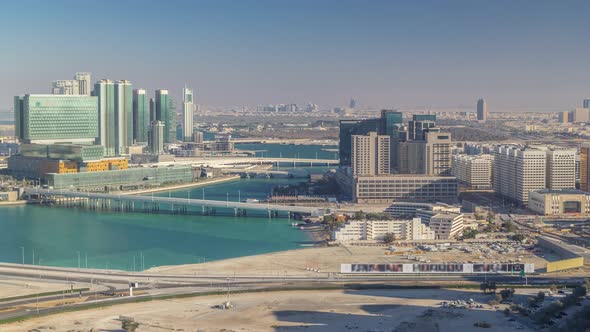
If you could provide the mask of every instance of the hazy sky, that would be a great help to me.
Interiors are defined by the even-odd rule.
[[[69,78],[77,71],[91,71],[94,78],[129,79],[135,86],[149,89],[168,88],[177,96],[185,83],[196,89],[197,103],[226,106],[312,102],[325,106],[345,105],[350,97],[356,97],[362,105],[402,107],[474,107],[477,97],[486,97],[489,109],[566,109],[578,106],[583,98],[590,97],[590,1],[458,0],[409,1],[285,0],[263,1],[247,0],[223,1],[39,0],[9,0],[0,2],[0,109],[11,108],[12,96],[27,93],[48,93],[51,80]]]

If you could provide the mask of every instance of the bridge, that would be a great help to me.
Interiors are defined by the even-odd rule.
[[[340,164],[338,159],[323,159],[303,158],[261,157],[249,157],[227,156],[217,156],[215,157],[176,157],[174,161],[158,163],[161,165],[181,165],[204,166],[217,167],[221,168],[243,164],[256,164],[271,163],[277,166],[290,166],[294,167],[301,166],[331,166]]]
[[[69,207],[78,207],[93,210],[103,210],[127,212],[135,212],[158,213],[167,211],[176,214],[195,214],[200,208],[202,215],[215,215],[219,209],[233,210],[234,216],[247,216],[247,211],[266,212],[269,217],[279,217],[281,213],[286,214],[290,219],[293,214],[319,216],[329,213],[328,209],[313,207],[282,205],[275,204],[209,200],[199,199],[152,196],[82,192],[77,191],[34,188],[25,188],[24,195],[30,199],[36,199],[42,204],[54,204]]]

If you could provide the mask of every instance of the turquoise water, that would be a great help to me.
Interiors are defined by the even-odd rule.
[[[256,143],[248,144],[245,143],[241,144],[235,144],[235,149],[243,150],[258,151],[255,156],[262,157],[272,157],[295,158],[305,158],[334,159],[338,159],[338,154],[334,151],[324,151],[327,149],[331,150],[339,148],[335,146],[305,145],[275,144],[260,144]]]
[[[72,267],[78,267],[78,252],[80,252],[80,266],[95,268],[109,268],[133,270],[133,260],[135,256],[135,270],[140,270],[140,255],[144,255],[145,267],[191,263],[273,252],[297,248],[309,241],[307,234],[291,226],[288,219],[269,219],[265,217],[248,217],[150,214],[130,213],[110,213],[40,206],[15,206],[0,208],[0,262],[22,263],[22,246],[25,251],[25,263],[31,264],[35,255],[35,264]],[[205,188],[205,198],[225,200],[230,192],[230,199],[237,200],[239,188],[243,198],[265,198],[274,185],[295,180],[281,179],[251,179],[234,181],[211,186]],[[201,197],[202,188],[191,189],[191,197]],[[171,192],[170,196],[185,197],[189,194],[185,191]]]

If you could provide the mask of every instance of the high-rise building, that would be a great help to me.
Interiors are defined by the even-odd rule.
[[[447,175],[451,175],[451,147],[452,149],[451,133],[440,132],[438,128],[429,128],[430,131],[424,132],[424,140],[408,141],[399,143],[399,173],[404,174]]]
[[[133,138],[134,142],[147,142],[148,138],[149,116],[149,108],[146,90],[142,89],[133,89]]]
[[[157,120],[151,122],[151,126],[150,135],[151,135],[150,142],[150,152],[153,154],[160,154],[164,152],[164,132],[165,126],[162,121]]]
[[[390,174],[390,137],[386,135],[378,135],[377,132],[371,132],[367,135],[352,135],[352,167],[354,176],[358,176],[362,175],[366,176],[370,176]]]
[[[488,154],[475,156],[471,155],[452,155],[452,175],[456,177],[458,181],[465,185],[471,189],[492,189],[492,170],[493,156]]]
[[[15,130],[15,135],[21,143],[51,144],[56,143],[93,143],[98,136],[98,104],[97,97],[70,95],[26,95],[22,97],[16,96],[14,100]]]
[[[204,136],[203,132],[199,131],[194,131],[192,137],[192,142],[198,144],[203,144],[204,142]]]
[[[586,123],[590,122],[590,109],[588,108],[575,108],[574,110],[570,112],[569,118],[569,122],[578,123]]]
[[[90,96],[91,94],[91,73],[87,72],[77,72],[74,77],[74,80],[77,82],[78,86],[78,93],[76,94]]]
[[[575,174],[577,149],[550,147],[547,150],[547,165],[546,188],[551,189],[576,189],[576,178]]]
[[[78,95],[79,93],[79,85],[78,81],[74,80],[56,80],[52,82],[51,93],[57,95]]]
[[[151,124],[152,121],[156,121],[157,120],[156,109],[156,103],[154,98],[150,98],[149,101],[149,123]]]
[[[357,107],[357,101],[353,98],[351,98],[349,104],[349,108],[352,109],[356,109]]]
[[[590,144],[586,143],[581,145],[580,150],[580,169],[579,173],[580,181],[580,189],[589,193],[590,189],[590,159],[589,161],[590,155]]]
[[[561,112],[559,112],[558,117],[558,122],[564,124],[569,123],[569,112],[565,111]]]
[[[543,189],[547,186],[546,185],[546,171],[547,167],[546,156],[546,151],[536,148],[512,146],[497,146],[494,151],[493,175],[494,173],[493,188],[497,193],[515,201],[521,204],[528,204],[529,191]]]
[[[155,91],[155,108],[156,110],[155,115],[157,121],[161,121],[164,125],[164,143],[171,143],[176,141],[176,116],[175,105],[173,101],[169,97],[168,90],[160,89]],[[170,109],[172,105],[174,109]]]
[[[116,126],[115,103],[115,90],[113,81],[106,79],[102,79],[96,83],[93,91],[93,95],[98,97],[99,119],[99,135],[97,143],[105,147],[105,156],[111,157],[116,155],[115,151],[116,141],[115,130]]]
[[[339,137],[339,150],[340,166],[344,166],[351,167],[352,165],[351,161],[352,153],[352,135],[366,135],[370,132],[380,132],[381,124],[380,119],[368,119],[364,120],[340,120]]]
[[[184,141],[189,142],[192,138],[192,134],[194,130],[193,124],[194,110],[194,101],[193,97],[194,97],[192,89],[184,88],[183,91],[183,131]]]
[[[408,140],[416,141],[425,139],[425,133],[431,128],[436,127],[436,115],[432,114],[415,114],[408,124]]]
[[[486,121],[488,117],[488,113],[486,101],[483,99],[479,99],[477,102],[477,119],[480,121]]]
[[[133,95],[131,82],[125,80],[121,80],[115,83],[115,91],[116,137],[116,155],[124,154],[128,153],[128,146],[133,144]]]
[[[583,108],[590,108],[590,99],[584,99],[583,102]]]

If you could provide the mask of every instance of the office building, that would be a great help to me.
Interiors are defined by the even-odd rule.
[[[435,234],[427,225],[423,224],[419,218],[404,220],[354,220],[348,221],[332,234],[332,240],[339,242],[360,241],[383,241],[386,234],[392,234],[396,240],[427,240],[435,238]]]
[[[391,214],[392,218],[405,218],[412,217],[427,218],[422,221],[426,221],[431,215],[444,212],[459,214],[461,213],[461,207],[457,205],[452,205],[439,202],[435,203],[411,202],[401,201],[392,203],[389,207],[385,209],[385,212]]]
[[[91,94],[91,73],[87,72],[77,72],[74,77],[74,79],[77,83],[78,87],[78,93],[76,94],[90,96]]]
[[[433,214],[429,216],[426,223],[430,229],[435,233],[435,239],[455,239],[462,235],[464,228],[464,215],[460,213],[440,212]],[[424,222],[424,219],[421,220]]]
[[[570,112],[569,118],[569,122],[576,123],[586,123],[590,122],[590,109],[588,108],[575,108],[574,110]]]
[[[116,136],[115,134],[116,130],[115,99],[115,90],[113,81],[106,79],[102,79],[96,83],[93,92],[94,96],[98,97],[99,119],[99,136],[97,142],[105,148],[105,156],[115,156]]]
[[[96,97],[72,95],[26,95],[22,97],[16,96],[14,100],[15,130],[15,135],[21,143],[39,143],[43,144],[62,143],[81,143],[92,144],[98,136],[98,103]]]
[[[481,189],[486,190],[492,188],[492,171],[493,155],[481,155],[477,156],[467,155],[452,155],[452,175],[455,176],[460,183],[466,186],[470,189]]]
[[[52,82],[51,89],[51,93],[57,95],[78,95],[79,93],[79,89],[78,82],[75,80],[56,80]]]
[[[398,170],[400,174],[450,175],[451,175],[451,149],[452,147],[451,134],[440,132],[438,128],[429,128],[428,131],[422,133],[424,140],[408,141],[399,143],[398,158]]]
[[[47,184],[55,189],[70,188],[77,188],[85,190],[98,191],[112,190],[131,189],[139,189],[171,183],[187,183],[193,180],[192,168],[189,166],[179,166],[175,167],[143,167],[109,171],[105,172],[90,172],[68,173],[51,173],[47,174]]]
[[[486,121],[488,117],[488,113],[486,101],[483,99],[479,99],[477,102],[477,117],[478,121]]]
[[[570,122],[569,117],[569,112],[565,111],[558,113],[558,119],[559,123],[564,124],[566,124]]]
[[[412,118],[408,124],[408,140],[416,141],[417,140],[425,140],[425,133],[431,128],[436,127],[436,115],[432,114],[414,114]]]
[[[590,99],[584,99],[583,102],[583,108],[590,108]]]
[[[494,179],[493,184],[493,188],[497,193],[521,204],[527,205],[529,192],[533,190],[538,190],[546,188],[547,163],[546,159],[546,151],[540,149],[528,147],[508,146],[497,146],[494,151],[493,174]]]
[[[380,132],[381,124],[380,119],[367,119],[365,120],[340,120],[339,135],[339,150],[340,166],[352,167],[352,135],[366,135],[370,132]]]
[[[457,181],[455,177],[420,175],[409,175],[395,174],[397,175],[375,176],[359,176],[353,179],[352,184],[352,196],[354,201],[358,203],[392,203],[396,201],[441,202],[455,202],[457,198]]]
[[[98,143],[105,147],[105,152],[106,156],[110,157],[128,153],[127,149],[129,145],[133,144],[133,106],[132,85],[129,81],[125,80],[114,82],[107,79],[102,79],[96,83],[92,94],[98,97],[99,115],[99,136]]]
[[[162,89],[155,91],[155,105],[156,113],[155,111],[156,120],[162,122],[164,126],[164,143],[172,143],[176,141],[176,109],[175,102],[169,97],[168,90]]]
[[[398,142],[407,140],[407,130],[403,123],[403,116],[401,112],[390,110],[382,110],[380,118],[367,119],[363,120],[340,120],[339,145],[340,166],[344,166],[351,167],[352,143],[352,135],[367,135],[371,132],[375,132],[379,135],[388,135],[390,138],[390,169],[396,169],[397,161],[396,159],[397,155],[396,149]]]
[[[151,134],[149,143],[150,149],[151,154],[160,154],[164,152],[164,137],[165,125],[160,121],[154,121],[151,123],[151,127],[150,134]]]
[[[584,191],[572,189],[541,189],[543,190],[533,191],[530,194],[528,208],[534,212],[543,215],[560,215],[571,214],[578,215],[583,214],[585,215],[590,214],[590,193]]]
[[[150,98],[149,101],[149,123],[151,124],[152,121],[157,121],[156,108],[156,103],[154,98]]]
[[[576,161],[577,149],[562,148],[554,147],[549,147],[547,150],[547,165],[546,188],[551,189],[576,189]]]
[[[580,184],[579,188],[584,191],[590,192],[590,159],[589,161],[590,155],[590,144],[586,143],[580,146],[580,152],[579,156],[580,160],[579,172]]]
[[[133,142],[148,142],[148,130],[150,121],[149,116],[149,108],[148,99],[146,94],[146,90],[142,89],[134,89],[133,92]]]
[[[390,174],[390,137],[386,135],[379,135],[375,132],[371,132],[367,135],[352,135],[352,162],[353,176],[365,175],[370,176]]]
[[[194,114],[194,101],[193,97],[194,97],[192,89],[184,88],[183,91],[183,134],[184,138],[183,141],[187,142],[191,141],[194,128],[193,122]]]
[[[128,146],[133,145],[133,95],[131,82],[125,80],[121,80],[115,83],[115,105],[116,143],[115,155],[128,154]]]
[[[204,142],[204,136],[203,132],[199,131],[194,131],[192,135],[192,142],[198,144],[203,144]]]

